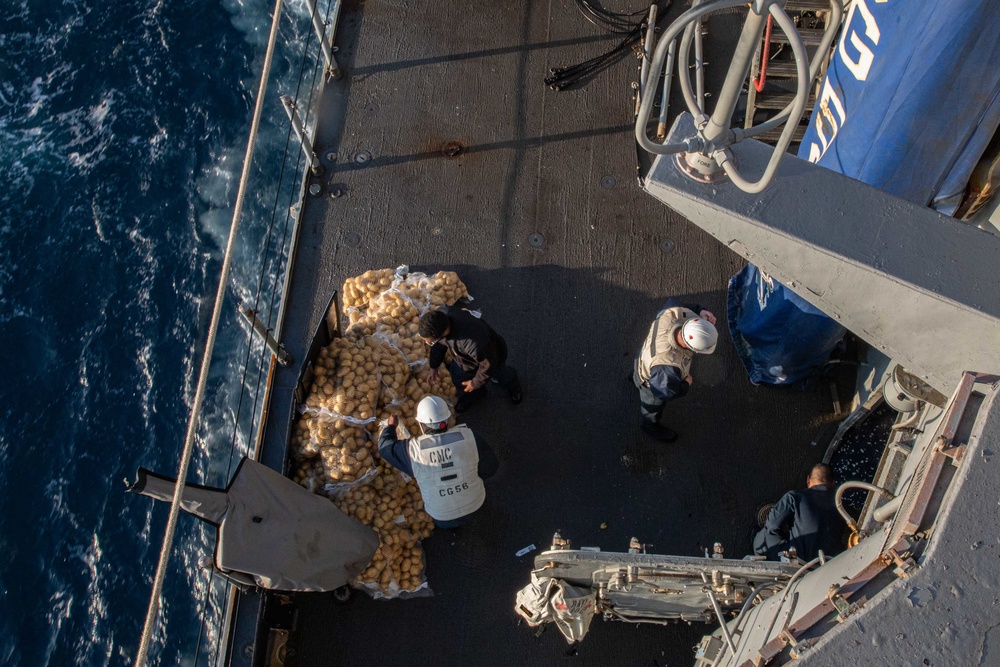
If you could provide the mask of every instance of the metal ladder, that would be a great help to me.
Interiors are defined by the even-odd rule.
[[[764,32],[753,59],[747,83],[746,113],[743,128],[749,128],[772,117],[787,106],[794,97],[794,84],[796,77],[796,66],[787,47],[789,43],[787,36],[776,25],[772,25]],[[819,86],[828,66],[832,49],[822,54],[816,53],[830,18],[830,4],[825,0],[789,0],[785,5],[785,9],[797,27],[800,38],[807,48],[811,60],[818,57],[823,61],[806,103],[803,116],[793,133],[789,151],[795,151],[804,135],[810,119]],[[775,143],[781,135],[780,128],[763,133],[755,138],[768,143]]]

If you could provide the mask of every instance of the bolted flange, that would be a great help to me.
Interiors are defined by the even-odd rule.
[[[725,172],[715,159],[711,156],[696,152],[678,153],[675,157],[675,164],[681,172],[693,180],[702,183],[713,183],[722,181],[727,178]]]

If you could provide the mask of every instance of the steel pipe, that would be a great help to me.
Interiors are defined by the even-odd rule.
[[[789,118],[775,147],[762,176],[755,182],[746,181],[739,172],[733,162],[731,153],[725,149],[719,149],[713,155],[721,167],[737,187],[747,193],[754,194],[761,192],[769,185],[794,134],[795,129],[807,103],[810,83],[808,77],[808,55],[804,45],[790,18],[780,6],[772,4],[769,9],[771,15],[785,33],[795,57],[798,81],[796,94],[789,113]],[[749,72],[749,59],[746,71]]]
[[[711,160],[742,190],[752,194],[760,192],[769,185],[784,154],[791,142],[808,100],[810,86],[818,73],[822,58],[817,58],[811,65],[805,46],[792,21],[783,8],[784,0],[758,0],[752,4],[725,81],[711,116],[705,114],[702,75],[700,22],[703,16],[715,11],[744,4],[733,0],[712,0],[702,3],[697,1],[671,25],[659,41],[641,83],[635,133],[638,145],[651,154],[700,153],[704,158],[692,157],[698,165],[692,165],[710,181],[715,170]],[[796,92],[792,102],[774,118],[747,130],[731,129],[730,123],[767,19],[768,13],[786,35],[795,58],[797,78]],[[688,109],[695,118],[696,135],[680,143],[658,144],[648,139],[647,128],[652,109],[656,82],[669,52],[668,66],[672,72],[672,60],[678,61],[678,82]],[[749,181],[739,172],[728,149],[730,145],[777,127],[784,121],[785,126],[761,177],[756,181]],[[830,0],[831,16],[817,53],[824,54],[830,48],[843,14],[842,0]],[[666,72],[657,136],[665,136],[666,101],[669,95],[670,74]],[[680,64],[690,61],[692,41],[695,47],[696,90],[692,90],[689,68]],[[681,35],[679,48],[675,47],[675,40]]]
[[[658,119],[657,138],[662,139],[666,137],[667,130],[666,125],[666,120],[669,107],[669,100],[674,73],[674,66],[676,59],[676,39],[670,43],[668,48],[666,65],[664,71],[664,80],[661,98],[660,114]]]
[[[711,587],[707,586],[706,585],[705,590],[710,600],[717,617],[720,623],[721,630],[731,650],[735,655],[736,647],[727,625],[720,606]]]
[[[663,67],[669,45],[679,37],[688,24],[711,12],[745,4],[742,0],[710,0],[684,12],[666,31],[658,41],[650,65],[650,76],[658,76]],[[658,144],[651,141],[646,134],[646,126],[649,121],[654,104],[655,88],[647,85],[641,98],[640,108],[636,123],[635,134],[637,143],[646,151],[655,154],[671,154],[700,149],[702,142],[698,137],[676,144]]]
[[[641,67],[640,84],[640,98],[644,89],[647,84],[650,60],[654,45],[655,37],[655,28],[657,17],[657,6],[655,3],[650,6],[644,43],[644,53]],[[655,85],[655,79],[651,82]]]
[[[898,511],[902,503],[904,496],[900,495],[874,510],[873,517],[876,522],[883,523],[893,518]]]

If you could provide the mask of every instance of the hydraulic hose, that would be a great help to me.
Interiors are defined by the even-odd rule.
[[[835,500],[837,510],[844,519],[853,533],[858,533],[858,526],[856,522],[850,515],[843,506],[842,498],[844,493],[847,489],[858,488],[881,494],[887,500],[893,500],[895,497],[892,493],[882,488],[870,483],[858,481],[849,481],[840,485],[836,491]]]

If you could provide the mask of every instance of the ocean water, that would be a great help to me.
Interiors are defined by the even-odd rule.
[[[123,491],[139,465],[172,476],[176,474],[233,207],[274,3],[231,0],[118,0],[10,0],[0,23],[0,331],[0,665],[131,665],[137,649],[169,507]],[[189,481],[223,486],[251,437],[261,389],[261,352],[236,314],[236,305],[252,305],[273,325],[290,230],[289,210],[298,192],[302,167],[297,146],[287,150],[288,124],[277,97],[284,93],[305,101],[317,83],[316,44],[305,0],[287,2],[231,280]],[[166,584],[150,664],[212,664],[224,586],[211,587],[195,563],[214,546],[214,533],[182,514]]]

